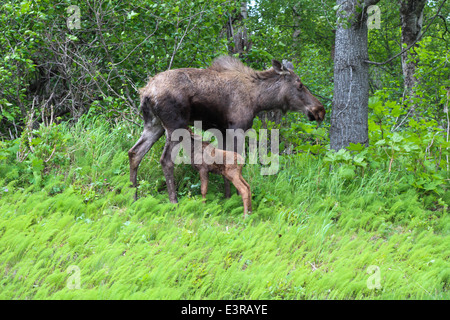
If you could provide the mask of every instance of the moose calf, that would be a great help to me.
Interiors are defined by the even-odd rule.
[[[202,197],[205,198],[207,192],[209,172],[222,175],[234,185],[242,197],[244,209],[244,218],[251,213],[251,190],[249,184],[244,179],[242,175],[242,169],[245,162],[242,156],[235,152],[215,148],[210,143],[203,141],[200,136],[194,135],[190,129],[189,130],[191,138],[191,163],[194,168],[199,171],[201,183],[201,189]],[[201,141],[201,148],[195,148],[195,140]],[[219,159],[222,161],[210,161],[213,159]],[[234,159],[231,163],[230,159]],[[209,161],[204,160],[209,159]]]

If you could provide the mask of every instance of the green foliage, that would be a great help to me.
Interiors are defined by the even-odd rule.
[[[416,96],[413,102],[417,104],[423,118],[428,119],[432,119],[441,125],[445,117],[444,106],[447,100],[447,92],[446,88],[450,88],[450,67],[448,62],[450,55],[448,46],[445,42],[437,41],[433,41],[433,37],[425,37],[420,43],[416,51],[420,62],[415,74],[418,80],[415,90]],[[442,37],[443,32],[439,32],[438,36]]]
[[[251,46],[241,57],[249,66],[259,69],[269,68],[271,58],[293,60],[296,73],[327,108],[327,117],[321,126],[306,121],[304,115],[286,114],[280,124],[255,119],[253,129],[280,129],[280,171],[274,176],[260,176],[261,165],[245,165],[244,176],[252,188],[253,215],[242,221],[242,199],[235,193],[231,199],[223,199],[223,179],[212,174],[205,204],[201,199],[198,173],[189,166],[176,166],[175,177],[180,203],[176,206],[168,203],[165,181],[159,162],[164,141],[158,140],[139,167],[138,201],[132,202],[134,190],[130,188],[127,151],[140,136],[137,88],[144,85],[147,77],[169,68],[207,66],[215,56],[229,53],[225,25],[236,16],[240,1],[172,1],[110,1],[100,4],[80,3],[81,30],[67,28],[69,0],[53,4],[46,1],[5,1],[0,6],[0,239],[1,299],[402,299],[448,299],[449,276],[449,168],[448,115],[443,108],[449,104],[448,32],[439,18],[416,47],[418,84],[413,97],[404,97],[400,59],[370,70],[369,145],[353,144],[338,152],[329,151],[329,120],[333,90],[333,49],[336,14],[335,1],[255,1],[245,24],[249,31]],[[398,52],[399,25],[398,2],[382,4],[382,29],[369,31],[370,60],[384,61]],[[381,289],[367,288],[369,265],[381,268]],[[68,289],[69,275],[67,271],[73,264],[81,269],[81,289]],[[424,13],[428,17],[435,9],[431,3]],[[416,112],[412,115],[410,102],[416,104]],[[448,16],[448,8],[443,8],[442,17]]]
[[[127,151],[141,133],[126,122],[111,124],[102,117],[92,118],[84,116],[74,125],[64,124],[44,126],[10,142],[2,142],[0,165],[0,240],[1,298],[6,299],[396,299],[448,299],[449,239],[448,192],[435,204],[436,191],[426,192],[432,199],[424,200],[422,189],[412,186],[404,172],[393,165],[390,174],[385,167],[375,170],[370,165],[375,155],[385,153],[355,145],[338,153],[320,152],[315,156],[309,151],[280,156],[280,173],[272,176],[260,176],[260,165],[245,165],[243,175],[252,187],[254,212],[246,221],[242,219],[242,199],[235,194],[230,200],[222,197],[222,178],[212,175],[206,203],[202,201],[198,188],[199,176],[190,166],[178,165],[176,173],[180,202],[177,206],[169,204],[159,162],[163,141],[158,141],[140,165],[140,198],[133,203],[133,189],[129,187]],[[379,266],[381,289],[368,289],[370,265]],[[80,289],[70,289],[71,275],[68,270],[72,265],[80,268]],[[402,144],[398,134],[387,137],[383,146],[391,148]],[[30,153],[22,162],[17,161],[19,150]],[[40,175],[39,188],[35,188],[34,171]],[[311,131],[303,133],[307,143]]]
[[[0,5],[0,116],[0,133],[2,137],[18,137],[26,124],[24,120],[32,111],[38,111],[36,121],[45,122],[54,114],[62,120],[77,119],[84,113],[105,114],[112,118],[137,118],[138,88],[146,84],[149,76],[170,68],[189,67],[206,67],[215,56],[227,53],[227,39],[221,35],[230,15],[237,5],[237,1],[220,0],[208,1],[201,0],[193,1],[110,1],[99,4],[86,2],[76,4],[80,12],[80,29],[68,28],[68,21],[72,16],[66,9],[74,3],[63,1],[54,4],[48,1],[21,1],[11,0]]]
[[[394,101],[403,106],[404,111],[408,112],[411,107],[415,107],[415,117],[435,120],[439,126],[445,126],[446,118],[444,111],[444,106],[446,102],[446,92],[445,88],[449,87],[450,71],[448,63],[448,56],[450,39],[447,27],[448,22],[442,17],[449,17],[449,6],[443,6],[438,19],[431,25],[425,24],[423,28],[427,28],[426,35],[410,50],[417,54],[414,58],[415,64],[415,76],[417,82],[412,94],[404,92],[402,67],[400,57],[385,65],[371,67],[369,80],[371,93],[385,100]],[[400,2],[391,1],[379,6],[381,10],[381,30],[374,29],[369,31],[369,39],[368,44],[370,60],[375,61],[385,61],[399,53],[398,41],[401,37],[401,24],[399,10]],[[438,7],[437,3],[429,2],[425,5],[424,16],[434,16]]]
[[[281,0],[281,1],[258,0],[254,2],[248,2],[251,14],[245,24],[252,32],[250,37],[252,45],[249,51],[243,55],[243,59],[252,67],[259,69],[270,68],[270,59],[287,59],[293,62],[295,70],[307,87],[315,94],[319,94],[329,100],[321,100],[328,112],[331,107],[331,98],[333,90],[333,58],[331,52],[334,41],[333,25],[329,23],[334,21],[334,14],[332,8],[334,1]],[[299,120],[295,118],[291,121]]]

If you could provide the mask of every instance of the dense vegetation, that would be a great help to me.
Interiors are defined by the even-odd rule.
[[[7,144],[10,154],[2,165],[0,240],[2,269],[1,298],[39,299],[46,298],[104,298],[224,299],[393,298],[446,299],[450,274],[448,266],[448,193],[445,201],[435,195],[441,190],[424,190],[411,186],[411,178],[401,166],[413,165],[408,156],[398,156],[389,174],[386,160],[372,161],[365,167],[366,160],[357,156],[354,161],[345,153],[325,156],[300,153],[281,157],[282,170],[275,176],[260,176],[258,165],[246,165],[244,175],[252,186],[254,212],[250,218],[242,220],[242,200],[235,194],[229,201],[222,198],[223,181],[217,177],[213,177],[206,205],[201,202],[198,174],[188,167],[178,167],[176,173],[181,201],[178,206],[169,204],[158,160],[161,148],[153,148],[141,168],[140,199],[133,203],[133,190],[129,188],[127,149],[139,132],[125,122],[113,125],[101,118],[94,120],[82,117],[75,126],[65,124],[42,127],[34,133],[34,139],[42,139],[33,156],[18,164],[15,158],[19,142]],[[80,267],[81,289],[68,290],[68,268],[73,265]],[[370,275],[366,271],[371,264],[380,267],[380,289],[369,289],[367,285]],[[338,161],[345,165],[330,172],[329,164]],[[40,162],[39,158],[48,160],[56,142],[59,147],[48,162]],[[380,165],[375,169],[370,168],[372,163]]]
[[[237,19],[241,3],[222,1],[117,1],[80,3],[81,29],[68,29],[67,22],[69,1],[6,1],[0,5],[0,228],[0,298],[5,299],[406,299],[448,299],[450,275],[449,166],[449,102],[450,98],[449,37],[449,6],[445,6],[414,49],[417,53],[416,84],[413,94],[405,93],[400,61],[370,68],[369,145],[353,144],[337,153],[329,149],[329,114],[321,126],[308,122],[302,114],[288,114],[275,123],[262,117],[255,119],[253,128],[280,129],[280,170],[277,175],[260,176],[260,165],[245,165],[243,175],[252,187],[254,213],[243,221],[241,198],[223,199],[223,179],[212,176],[206,204],[201,203],[199,176],[190,166],[178,165],[175,172],[180,203],[170,205],[159,160],[164,141],[158,141],[145,158],[139,170],[139,199],[134,203],[129,178],[127,151],[141,134],[137,88],[143,86],[149,76],[169,68],[206,66],[219,54],[234,53],[235,45],[227,33],[231,21],[236,31],[246,25],[249,39],[245,50],[235,53],[250,66],[261,69],[270,65],[271,58],[294,60],[297,73],[330,112],[333,90],[333,32],[336,19],[334,1],[256,1],[245,19]],[[399,51],[398,41],[400,30],[395,2],[380,1],[382,28],[369,31],[369,54],[372,61],[384,61]],[[436,13],[437,3],[431,2],[424,8],[425,25]],[[80,289],[71,288],[72,266],[79,268]]]

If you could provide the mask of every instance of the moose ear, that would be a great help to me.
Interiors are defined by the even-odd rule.
[[[272,62],[272,66],[276,73],[280,75],[289,74],[290,74],[287,68],[278,61],[273,59]]]
[[[283,62],[283,66],[288,69],[294,71],[294,67],[292,63],[292,62],[289,61],[284,59]]]

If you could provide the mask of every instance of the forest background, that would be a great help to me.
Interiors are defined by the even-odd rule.
[[[1,299],[108,299],[367,299],[449,299],[449,191],[450,7],[445,0],[352,1],[258,0],[250,2],[217,0],[175,1],[7,1],[0,5],[0,285]],[[164,142],[159,140],[145,158],[139,170],[139,199],[134,203],[129,181],[127,150],[137,141],[142,128],[138,91],[155,73],[182,67],[206,68],[217,55],[231,54],[258,71],[270,67],[272,59],[293,61],[296,73],[327,109],[326,119],[319,127],[300,114],[260,113],[252,128],[280,129],[280,173],[261,177],[258,165],[244,166],[244,176],[252,187],[254,213],[243,222],[242,203],[238,195],[223,199],[223,180],[213,176],[206,204],[202,204],[198,174],[188,166],[178,166],[175,173],[180,204],[170,205],[159,160]],[[343,54],[340,32],[355,30],[355,18],[367,36],[367,57],[358,57],[367,70],[367,103],[353,107],[353,98],[361,94],[357,87],[336,87],[336,59]],[[358,129],[368,138],[348,142],[332,126],[358,126],[345,117],[351,109],[368,121],[366,126]],[[342,95],[344,112],[338,108]],[[369,12],[371,3],[378,7]]]

